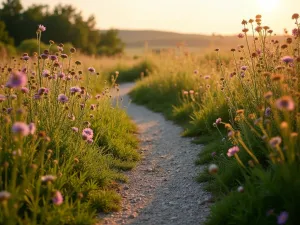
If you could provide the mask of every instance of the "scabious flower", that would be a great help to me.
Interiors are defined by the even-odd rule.
[[[41,181],[45,183],[50,182],[54,182],[52,181],[56,180],[56,176],[50,175],[45,175],[41,177]]]
[[[293,58],[290,56],[285,56],[281,58],[282,61],[288,64],[288,63],[292,63],[293,62]]]
[[[42,75],[44,77],[49,77],[50,75],[50,71],[48,70],[43,70]]]
[[[92,67],[89,67],[88,70],[89,72],[94,73],[97,71]]]
[[[298,37],[299,35],[299,29],[298,28],[294,28],[292,31],[292,34],[294,37]]]
[[[234,156],[238,151],[239,153],[239,147],[237,146],[235,146],[233,147],[229,149],[228,148],[227,156],[230,157]]]
[[[277,218],[277,224],[282,225],[284,225],[287,221],[289,216],[288,212],[284,211],[283,210]]]
[[[30,130],[27,124],[23,122],[15,122],[12,127],[12,132],[19,135],[24,136],[28,136],[30,134]]]
[[[91,110],[95,110],[96,109],[96,105],[95,104],[91,104],[90,108]]]
[[[216,174],[217,173],[219,169],[217,165],[216,164],[213,164],[209,165],[209,166],[208,170],[210,174]]]
[[[2,202],[6,201],[11,197],[11,193],[6,191],[1,191],[0,194],[0,202]]]
[[[269,143],[272,148],[275,148],[280,145],[282,141],[281,137],[277,136],[278,137],[274,137],[270,139]]]
[[[61,205],[63,202],[63,197],[60,191],[55,191],[54,195],[52,199],[53,204],[56,205]]]
[[[271,108],[269,107],[268,106],[265,110],[265,116],[269,117],[271,114]]]
[[[61,79],[65,79],[65,73],[62,72],[58,74],[58,77]]]
[[[45,95],[43,94],[47,95],[49,93],[49,89],[44,87],[43,87],[39,88],[39,89],[37,93],[39,95]]]
[[[21,58],[25,61],[26,61],[30,59],[31,58],[27,55],[26,55]]]
[[[76,93],[81,92],[81,88],[76,86],[72,87],[70,89],[71,94],[75,94]]]
[[[68,97],[67,96],[63,94],[59,94],[58,97],[58,101],[64,104],[64,103],[68,102]]]
[[[246,71],[247,70],[247,66],[241,66],[241,70]]]
[[[73,132],[78,133],[79,129],[77,127],[73,127],[71,128]]]
[[[243,38],[244,36],[244,34],[243,33],[239,33],[238,36],[238,38]]]
[[[50,59],[53,61],[56,61],[58,59],[56,55],[50,55]]]
[[[276,105],[279,110],[284,111],[293,111],[295,108],[295,104],[293,100],[290,96],[284,96],[276,100]]]
[[[26,87],[22,87],[21,90],[21,92],[25,94],[29,92],[29,89]]]
[[[215,123],[218,124],[220,124],[222,120],[221,118],[218,118]]]
[[[198,70],[194,70],[194,74],[198,74],[200,72]]]
[[[46,31],[46,27],[40,24],[38,27],[38,31],[42,32]]]
[[[210,75],[206,75],[205,77],[204,75],[204,79],[210,79]]]
[[[0,103],[6,100],[6,96],[5,95],[1,95],[0,93]]]
[[[22,72],[17,71],[13,71],[10,76],[8,82],[6,84],[7,87],[10,88],[21,88],[25,86],[26,86],[27,82],[27,76]]]
[[[83,129],[82,133],[82,137],[84,140],[88,140],[93,138],[93,130],[90,128],[86,128],[84,129]]]
[[[35,132],[36,130],[36,127],[34,123],[30,123],[28,126],[29,130],[29,132],[32,136]]]

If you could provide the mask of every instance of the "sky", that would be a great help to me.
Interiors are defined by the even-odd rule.
[[[242,28],[241,23],[242,19],[247,19],[254,18],[256,14],[261,14],[264,25],[268,25],[278,34],[282,34],[284,28],[291,30],[295,25],[291,19],[292,13],[300,13],[300,0],[49,0],[20,0],[25,8],[32,4],[47,4],[51,3],[51,7],[59,3],[66,4],[71,4],[79,10],[85,18],[92,14],[96,16],[97,22],[97,28],[102,29],[116,28],[117,29],[133,29],[144,30],[146,29],[171,31],[184,33],[219,34],[235,34],[240,32]]]

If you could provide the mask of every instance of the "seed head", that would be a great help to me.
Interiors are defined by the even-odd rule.
[[[208,170],[209,173],[212,174],[216,174],[217,173],[219,169],[217,165],[215,164],[210,164]]]

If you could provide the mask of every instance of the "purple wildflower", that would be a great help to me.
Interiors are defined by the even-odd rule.
[[[6,100],[6,96],[5,95],[1,95],[0,93],[0,103]]]
[[[92,67],[89,67],[88,70],[89,72],[94,73],[97,71]]]
[[[239,33],[238,36],[238,38],[243,38],[244,36],[244,34],[243,33]]]
[[[216,152],[212,152],[211,155],[213,157],[214,157],[218,154]]]
[[[49,77],[50,75],[50,71],[48,70],[43,70],[42,75],[44,77]]]
[[[30,130],[27,124],[23,122],[15,122],[12,127],[12,132],[19,135],[24,136],[28,136],[30,132]]]
[[[282,61],[286,63],[292,63],[294,61],[292,57],[290,56],[285,56],[281,58]]]
[[[241,70],[246,71],[247,70],[247,66],[241,66]]]
[[[93,139],[87,139],[87,143],[90,144],[92,144],[94,142]]]
[[[215,123],[218,124],[220,124],[222,120],[221,118],[218,118]]]
[[[294,28],[292,31],[292,35],[296,37],[300,36],[299,35],[299,29],[298,28]]]
[[[269,143],[272,148],[275,148],[280,145],[282,141],[281,137],[277,136],[278,137],[274,137],[270,139]]]
[[[229,151],[227,153],[228,157],[230,157],[234,156],[238,151],[239,153],[239,147],[237,146],[235,146],[233,147],[227,150]]]
[[[35,132],[36,130],[36,127],[34,123],[30,123],[28,126],[29,130],[29,132],[32,136]]]
[[[90,108],[91,110],[95,110],[96,109],[96,105],[95,104],[91,104]]]
[[[27,55],[23,56],[22,59],[26,61],[30,59],[31,58]]]
[[[269,117],[271,114],[271,108],[269,107],[268,106],[265,110],[265,116]]]
[[[293,100],[290,96],[284,96],[276,100],[276,105],[279,110],[286,111],[293,111],[295,108],[295,104]]]
[[[50,55],[50,59],[53,61],[56,61],[58,59],[56,55]]]
[[[56,191],[54,194],[53,198],[52,199],[54,205],[61,205],[63,202],[63,197],[60,191]]]
[[[33,99],[36,100],[40,100],[41,99],[41,95],[37,94],[34,94]]]
[[[41,87],[38,91],[37,95],[38,94],[39,95],[43,95],[43,94],[47,95],[49,93],[49,89],[44,87]]]
[[[76,86],[72,87],[70,89],[71,94],[74,94],[78,92],[81,92],[81,88]]]
[[[71,128],[73,132],[78,133],[79,129],[77,127],[73,127]]]
[[[38,31],[42,32],[46,31],[46,27],[40,24],[38,27]]]
[[[90,128],[85,128],[82,132],[82,137],[84,140],[88,140],[93,138],[93,130]]]
[[[68,97],[67,96],[63,94],[59,94],[58,97],[58,101],[62,103],[64,103],[68,102]]]
[[[29,89],[26,87],[22,87],[21,90],[21,92],[25,94],[29,92]]]
[[[46,59],[48,59],[49,55],[44,53],[42,55],[41,53],[41,58],[45,60]]]
[[[17,71],[13,71],[10,76],[8,82],[6,84],[7,87],[12,88],[20,88],[26,86],[27,82],[27,77],[24,73]]]
[[[58,76],[60,79],[64,79],[65,77],[65,73],[62,72],[58,74]]]
[[[198,74],[200,72],[198,70],[194,70],[194,74]]]
[[[286,223],[288,219],[289,214],[287,213],[289,212],[284,211],[280,213],[280,214],[277,218],[277,224],[282,225]]]

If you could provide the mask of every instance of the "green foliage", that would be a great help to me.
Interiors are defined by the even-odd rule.
[[[101,35],[101,39],[98,45],[99,45],[97,52],[100,55],[105,55],[110,56],[122,54],[124,49],[125,45],[119,37],[118,39],[118,31],[114,29],[110,29],[105,32],[102,32]]]
[[[152,61],[148,59],[145,59],[133,66],[127,66],[121,63],[120,63],[105,73],[109,77],[110,75],[114,75],[116,71],[119,71],[117,79],[118,83],[137,81],[135,80],[142,79],[152,73],[156,68],[156,66],[153,61]]]
[[[168,118],[176,120],[182,119],[191,124],[183,135],[205,135],[194,142],[207,143],[197,160],[198,164],[213,164],[198,175],[198,182],[206,182],[205,188],[213,194],[216,202],[212,207],[212,212],[205,224],[277,224],[281,213],[288,213],[287,220],[279,224],[297,224],[300,214],[296,212],[299,207],[300,196],[298,191],[300,183],[299,174],[300,157],[299,150],[300,139],[299,110],[299,86],[298,77],[300,73],[299,36],[300,25],[298,20],[300,15],[295,13],[292,17],[296,25],[293,31],[293,36],[287,36],[285,42],[275,41],[269,26],[264,27],[260,25],[260,15],[257,16],[258,26],[255,30],[255,38],[248,36],[245,40],[244,45],[231,51],[232,55],[224,55],[218,50],[213,54],[199,58],[187,55],[163,56],[158,60],[158,72],[139,82],[131,94],[134,101],[164,113]],[[246,27],[251,31],[251,25],[244,22]],[[206,135],[212,134],[213,140]],[[249,34],[246,32],[239,37]],[[192,70],[196,71],[194,76]]]
[[[0,10],[0,17],[2,21],[0,21],[0,41],[11,44],[15,41],[16,45],[20,45],[25,40],[35,38],[36,34],[35,34],[39,24],[46,26],[47,30],[44,34],[44,39],[48,43],[51,39],[57,43],[66,43],[70,41],[72,45],[81,50],[81,52],[88,54],[93,54],[108,55],[110,56],[123,53],[124,45],[122,41],[117,37],[119,33],[115,30],[111,30],[102,33],[95,28],[96,24],[95,17],[90,15],[87,19],[84,19],[81,13],[71,5],[56,5],[51,11],[48,5],[37,5],[33,4],[23,11],[23,6],[19,0],[6,0],[2,5],[4,6]],[[5,31],[5,26],[6,24],[7,31]]]
[[[104,94],[98,95],[94,88],[97,83],[104,82],[94,73],[88,72],[83,65],[74,64],[75,60],[65,64],[66,58],[74,58],[74,53],[67,56],[58,51],[58,59],[54,62],[49,58],[17,58],[1,70],[0,82],[8,87],[0,89],[0,102],[2,109],[0,116],[1,127],[0,158],[0,224],[96,224],[96,213],[114,211],[120,209],[120,197],[117,191],[120,182],[126,182],[126,177],[121,172],[132,168],[140,157],[136,150],[139,143],[135,135],[136,128],[124,111],[118,106],[113,106],[107,89],[100,91]],[[24,51],[31,52],[28,47],[33,45],[37,47],[35,42],[29,40],[23,45]],[[73,71],[74,75],[67,78],[60,72]],[[41,37],[42,33],[38,31],[38,41]],[[50,49],[50,55],[55,53]]]
[[[27,39],[29,40],[25,40],[21,42],[17,49],[18,49],[19,52],[23,53],[27,53],[31,55],[35,52],[39,51],[38,50],[38,44],[36,39]],[[48,49],[47,45],[43,43],[40,43],[40,47],[42,51],[43,50]]]
[[[8,56],[15,56],[17,52],[14,46],[2,43],[1,41],[0,43],[0,55],[2,58],[6,58]]]

